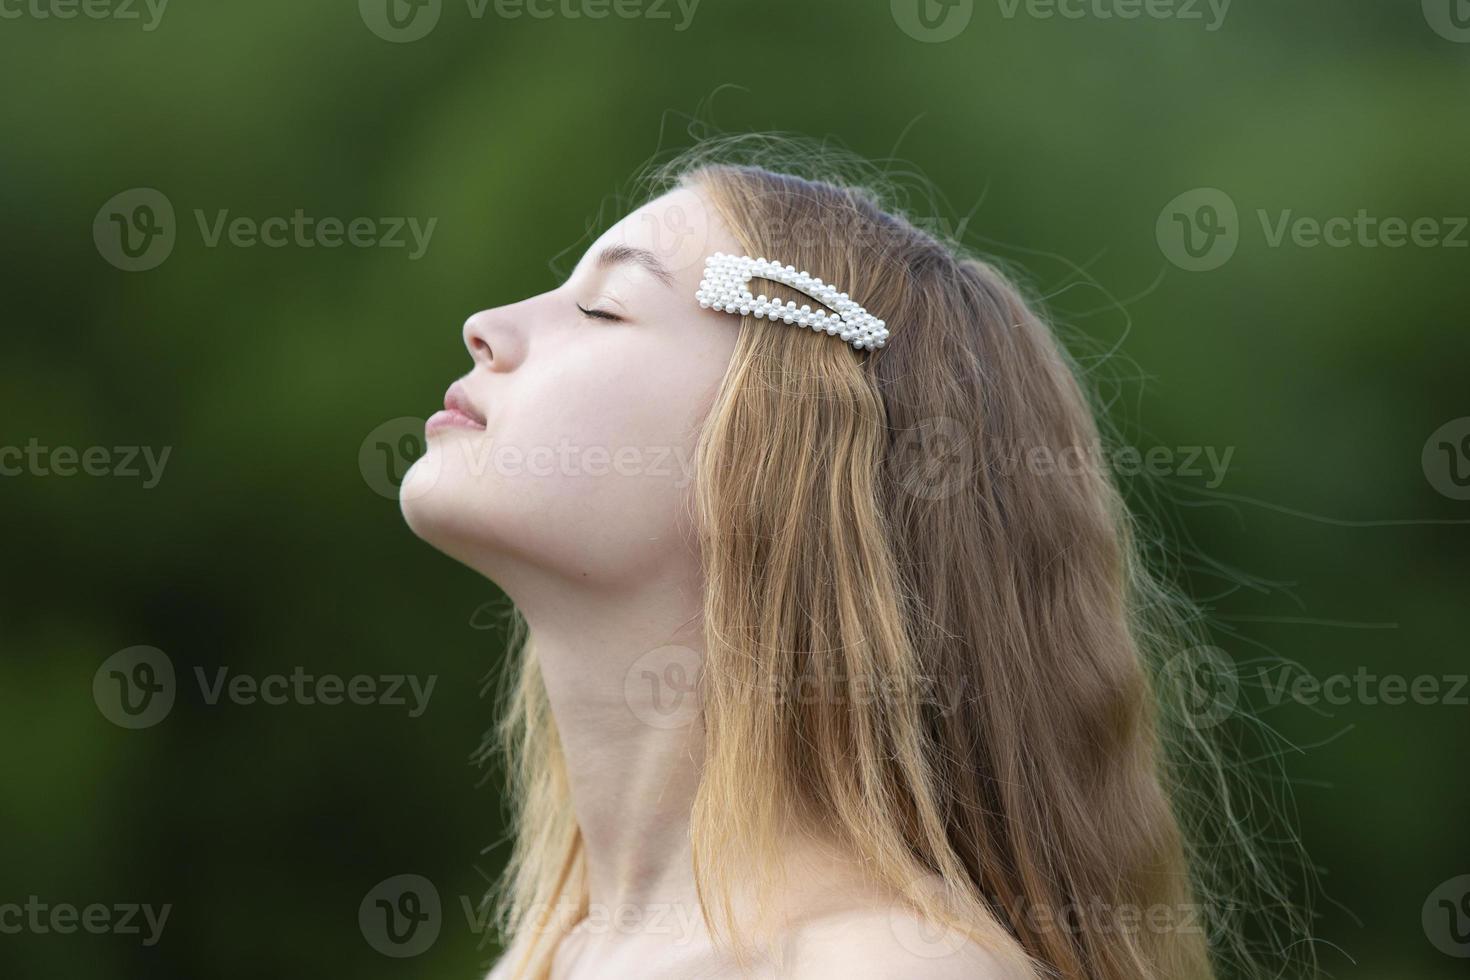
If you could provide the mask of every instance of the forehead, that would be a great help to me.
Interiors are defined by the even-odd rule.
[[[648,251],[672,274],[677,282],[693,290],[702,276],[706,257],[717,251],[739,251],[738,244],[725,224],[714,211],[702,191],[683,186],[656,198],[625,216],[596,241],[584,258],[588,266],[607,248],[618,245]]]

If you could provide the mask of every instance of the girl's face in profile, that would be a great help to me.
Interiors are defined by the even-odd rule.
[[[473,365],[446,393],[445,408],[426,423],[427,450],[407,474],[399,491],[404,515],[414,532],[441,550],[488,575],[531,566],[591,585],[630,581],[628,576],[655,575],[675,554],[687,558],[696,552],[686,531],[697,434],[728,365],[741,320],[699,307],[694,297],[709,253],[741,251],[695,189],[677,189],[629,214],[592,244],[564,284],[548,292],[471,315],[462,330]]]

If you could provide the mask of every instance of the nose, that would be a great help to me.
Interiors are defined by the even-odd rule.
[[[483,366],[495,371],[507,371],[514,367],[520,356],[521,345],[516,338],[516,333],[506,309],[502,307],[480,311],[470,316],[463,325],[462,333],[465,345],[477,367]]]

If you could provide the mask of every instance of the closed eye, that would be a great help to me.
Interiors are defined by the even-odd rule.
[[[587,309],[578,304],[577,307],[583,315],[591,319],[607,320],[612,321],[621,321],[623,318],[612,313],[606,311],[595,309]]]

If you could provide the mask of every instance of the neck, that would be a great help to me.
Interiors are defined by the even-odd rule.
[[[637,587],[616,589],[576,587],[563,580],[519,588],[512,596],[529,628],[565,758],[573,808],[583,839],[590,902],[594,910],[661,907],[697,908],[689,838],[690,816],[703,754],[703,730],[698,720],[694,681],[704,656],[698,577],[647,577]]]

